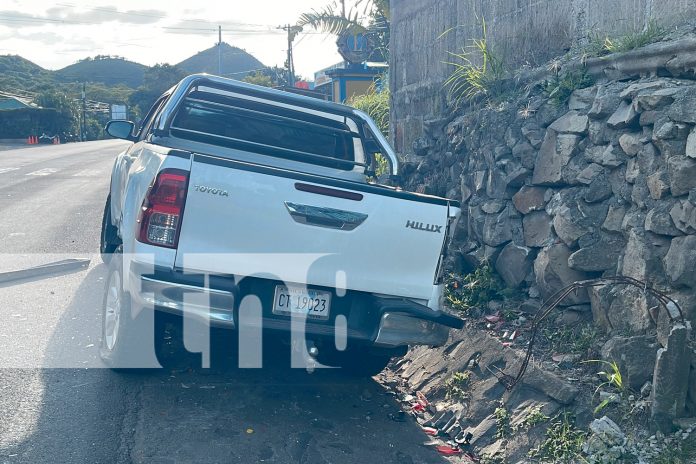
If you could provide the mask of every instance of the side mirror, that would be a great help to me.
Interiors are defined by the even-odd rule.
[[[134,123],[130,121],[120,120],[113,120],[108,122],[105,128],[105,132],[109,135],[116,138],[128,140],[133,141],[135,140],[133,133],[135,127]]]

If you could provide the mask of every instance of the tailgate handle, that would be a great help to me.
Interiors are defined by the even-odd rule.
[[[367,219],[368,215],[359,213],[336,209],[285,202],[285,205],[291,216],[296,222],[307,225],[348,231],[353,230],[361,224]]]

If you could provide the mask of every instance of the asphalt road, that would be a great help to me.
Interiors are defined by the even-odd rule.
[[[308,373],[284,367],[284,362],[272,362],[260,370],[239,370],[222,366],[206,371],[184,363],[178,368],[140,375],[115,373],[98,365],[99,324],[105,269],[97,255],[99,228],[113,157],[127,145],[117,140],[0,151],[0,272],[14,271],[67,258],[91,258],[89,266],[58,275],[0,285],[0,462],[15,463],[254,463],[427,463],[446,462],[421,444],[427,440],[414,422],[396,422],[389,417],[400,409],[394,398],[372,379],[352,379],[336,371]]]

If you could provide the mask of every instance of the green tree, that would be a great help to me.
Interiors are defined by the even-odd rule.
[[[369,35],[376,45],[376,50],[371,59],[375,60],[379,59],[386,60],[388,56],[390,29],[390,9],[389,0],[356,0],[354,7],[344,13],[343,4],[335,0],[322,8],[313,10],[300,16],[297,26],[308,26],[320,31],[338,35],[348,32],[355,34],[363,33]],[[367,21],[363,20],[363,16],[367,18]]]
[[[39,131],[44,132],[49,135],[60,135],[70,133],[76,133],[79,126],[79,111],[77,102],[63,93],[52,91],[41,93],[36,99],[36,103],[42,107],[51,110],[42,113],[39,121]]]
[[[267,87],[273,87],[275,84],[272,79],[269,75],[265,74],[261,71],[256,71],[243,78],[243,81],[248,83],[262,86]]]
[[[106,138],[106,136],[104,132],[104,128],[109,119],[109,115],[105,114],[88,114],[86,119],[85,128],[85,134],[86,140],[98,140]]]
[[[184,71],[175,66],[167,64],[158,64],[145,71],[143,83],[137,90],[130,95],[129,100],[129,104],[136,114],[136,116],[141,116],[147,113],[147,112],[157,99],[161,95],[167,90],[181,80],[185,75]]]
[[[288,85],[289,79],[289,74],[287,68],[283,67],[274,66],[272,67],[267,67],[260,72],[270,77],[274,84],[274,86],[284,86]]]

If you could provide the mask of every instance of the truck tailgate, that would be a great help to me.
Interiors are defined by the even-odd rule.
[[[426,299],[432,297],[434,277],[445,237],[448,218],[455,210],[446,200],[412,194],[374,186],[196,154],[191,167],[188,191],[175,265],[188,271],[272,278],[288,282]]]

